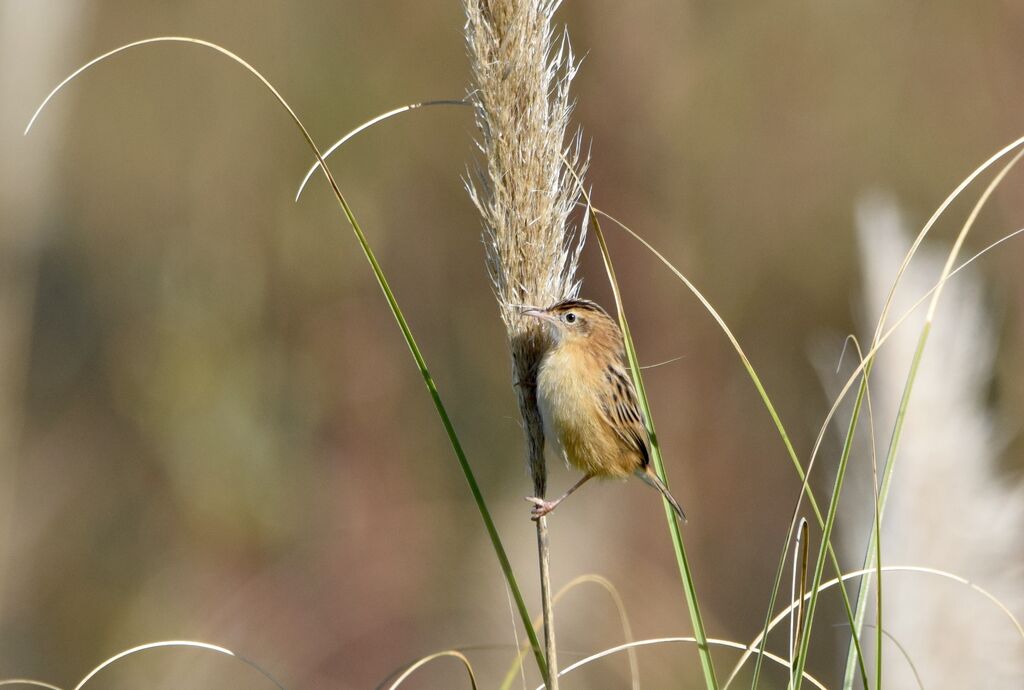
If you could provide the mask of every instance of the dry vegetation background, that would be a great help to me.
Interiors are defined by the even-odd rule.
[[[236,66],[197,47],[158,45],[120,56],[77,81],[52,104],[28,139],[20,131],[47,90],[80,63],[119,44],[155,35],[185,34],[219,42],[254,63],[290,101],[323,146],[376,113],[411,101],[462,96],[469,78],[459,1],[337,0],[329,2],[0,2],[0,676],[32,676],[69,687],[95,664],[125,647],[157,639],[188,638],[223,644],[256,660],[292,689],[372,687],[405,661],[454,645],[511,645],[512,621],[499,568],[423,385],[346,224],[320,178],[298,205],[291,199],[311,156],[273,100]],[[880,188],[896,194],[916,228],[975,165],[1024,131],[1022,3],[1014,2],[766,3],[591,0],[568,2],[561,13],[585,62],[575,85],[578,120],[592,144],[594,203],[627,221],[687,272],[730,323],[764,379],[802,455],[808,451],[827,405],[807,352],[820,334],[856,330],[858,275],[853,208],[863,191]],[[332,167],[377,251],[454,418],[531,604],[537,604],[533,529],[523,497],[529,490],[504,335],[484,267],[479,221],[460,180],[474,154],[470,109],[436,108],[388,122],[346,145]],[[691,517],[685,532],[710,636],[749,641],[758,629],[798,485],[784,449],[733,351],[698,303],[639,246],[608,227],[640,357],[651,363],[682,356],[645,377],[673,485]],[[653,492],[638,482],[589,486],[551,518],[555,587],[582,573],[598,572],[618,584],[639,637],[688,633],[688,620],[660,504]],[[1024,244],[1017,240],[979,264],[999,326],[999,353],[990,398],[1007,442],[1003,455],[1008,481],[1022,468]],[[236,663],[184,650],[133,658],[106,676],[105,687],[271,687]],[[558,618],[563,658],[613,645],[622,638],[608,597],[586,586],[567,597]],[[973,250],[1024,224],[1019,172],[999,191],[969,243]],[[670,647],[641,652],[644,687],[659,688],[697,667],[693,649]],[[839,612],[827,598],[809,671],[833,676]],[[583,674],[567,687],[623,688],[627,669],[621,658]],[[611,303],[595,244],[583,254],[584,296]],[[473,652],[485,679],[505,671],[511,652],[505,648]],[[408,687],[462,687],[443,661]],[[556,466],[550,485],[562,489],[573,476]],[[935,232],[946,243],[958,226],[947,220]],[[819,488],[837,455],[827,446]]]

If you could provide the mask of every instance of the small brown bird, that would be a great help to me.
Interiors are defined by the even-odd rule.
[[[554,442],[566,461],[585,473],[582,479],[554,502],[532,497],[526,499],[535,504],[532,514],[535,519],[547,514],[592,477],[626,478],[633,473],[661,492],[684,523],[686,518],[680,505],[651,468],[649,439],[633,383],[628,373],[623,338],[618,324],[597,303],[570,298],[545,309],[527,308],[521,313],[543,320],[550,330],[552,344],[542,357],[537,381],[539,405],[546,437]]]

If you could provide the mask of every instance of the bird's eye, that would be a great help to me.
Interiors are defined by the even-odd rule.
[[[565,315],[564,320],[565,318],[566,323],[574,323],[576,320],[576,314],[572,312],[570,312]]]

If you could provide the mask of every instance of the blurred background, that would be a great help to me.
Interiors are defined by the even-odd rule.
[[[130,51],[88,72],[57,96],[27,138],[20,133],[49,88],[86,60],[126,42],[157,35],[191,35],[220,43],[253,63],[290,102],[321,146],[382,111],[419,100],[462,97],[469,81],[459,0],[220,1],[0,0],[0,677],[31,677],[71,688],[93,665],[125,648],[159,639],[187,638],[226,646],[258,662],[291,689],[372,688],[401,666],[430,652],[467,645],[484,687],[496,687],[513,657],[515,618],[479,516],[412,360],[345,220],[319,176],[297,205],[292,197],[312,157],[286,114],[242,68],[203,48],[168,44]],[[593,149],[590,179],[596,204],[643,234],[699,286],[733,329],[764,381],[804,461],[830,404],[817,370],[835,371],[844,333],[871,334],[854,212],[864,195],[882,191],[899,206],[908,231],[916,232],[958,181],[1024,130],[1021,2],[769,3],[588,0],[566,3],[560,14],[584,63],[575,85],[576,117]],[[475,154],[471,112],[446,106],[403,115],[361,135],[334,156],[332,168],[378,254],[448,406],[531,605],[537,610],[535,536],[524,499],[529,487],[504,335],[483,264],[479,222],[461,181]],[[749,642],[760,628],[799,484],[780,439],[728,340],[691,294],[632,239],[606,225],[642,362],[678,360],[645,373],[672,484],[691,518],[684,531],[710,636]],[[971,501],[1007,507],[983,527],[1007,537],[987,562],[943,546],[913,562],[957,569],[1024,611],[1019,484],[1024,447],[1018,435],[1024,404],[1024,243],[1015,239],[971,268],[994,354],[971,388],[993,441],[989,462],[997,487],[922,525],[933,537],[971,511]],[[589,485],[551,519],[555,587],[585,573],[601,573],[618,587],[638,638],[690,634],[689,622],[659,499],[639,482]],[[236,661],[193,651],[165,649],[130,658],[102,675],[103,688],[272,687]],[[557,619],[563,663],[622,641],[611,599],[591,584],[567,594]],[[966,244],[969,254],[1024,224],[1024,196],[1018,171],[998,190]],[[841,521],[845,568],[858,568],[868,511],[870,453],[861,447]],[[642,687],[697,687],[696,650],[680,644],[640,652]],[[835,685],[845,652],[841,609],[824,597],[808,670]],[[626,659],[615,656],[567,678],[565,688],[627,688]],[[464,687],[454,660],[425,668],[406,688]],[[593,242],[583,258],[584,297],[612,302]],[[939,221],[929,245],[948,248],[980,186]],[[837,434],[828,434],[814,484],[824,505],[838,456]],[[995,615],[988,628],[1002,632],[1000,659],[1024,656],[1007,619]],[[962,419],[952,414],[917,421],[955,436]],[[914,495],[938,507],[954,474]],[[950,585],[943,595],[973,602],[972,615],[987,617],[990,605]],[[576,476],[553,462],[550,485],[559,492]],[[942,675],[918,649],[920,667],[942,688]],[[905,364],[884,395],[898,400]],[[715,649],[722,676],[736,653]],[[784,687],[784,676],[772,668],[764,687]]]

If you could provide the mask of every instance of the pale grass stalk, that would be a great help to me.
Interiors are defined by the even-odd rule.
[[[227,648],[200,641],[186,640],[165,640],[139,645],[120,652],[106,659],[89,672],[75,685],[74,690],[83,690],[98,674],[127,657],[151,650],[166,648],[190,648],[208,651],[236,659],[258,672],[279,690],[286,690],[271,674],[254,662]],[[13,685],[27,685],[46,688],[53,690],[62,690],[57,686],[40,681],[29,679],[5,679],[0,681],[0,686]]]
[[[609,594],[617,611],[625,640],[625,644],[633,643],[633,634],[625,606],[620,594],[614,584],[605,577],[595,574],[585,574],[575,578],[565,585],[554,595],[552,604],[556,606],[566,594],[581,585],[589,583],[595,584],[602,588]],[[517,669],[521,669],[523,660],[530,649],[526,646],[522,647],[500,686],[499,690],[510,690],[515,678]],[[631,685],[632,690],[640,690],[638,662],[636,651],[632,647],[627,650],[630,669]],[[535,629],[542,623],[542,619],[534,619]]]
[[[653,638],[627,643],[601,651],[572,664],[564,669],[561,673],[563,676],[593,662],[619,652],[632,650],[641,647],[671,643],[690,643],[697,644],[696,638],[688,636],[678,637]],[[735,641],[711,638],[707,638],[705,644],[743,650],[748,652],[762,653],[764,657],[786,668],[791,668],[790,663],[779,656],[755,647],[749,647]],[[828,690],[816,678],[805,672],[802,677],[820,690]]]
[[[408,678],[420,668],[434,660],[446,657],[452,657],[458,659],[466,669],[471,687],[476,690],[478,686],[474,672],[468,658],[458,650],[446,650],[441,652],[435,653],[418,660],[406,669],[388,688],[388,690],[395,690]]]
[[[570,216],[579,195],[569,168],[580,168],[580,135],[565,140],[572,107],[568,88],[577,67],[565,35],[556,43],[552,18],[561,0],[465,0],[465,32],[473,79],[470,99],[474,105],[482,161],[467,186],[471,198],[481,214],[487,266],[509,341],[512,358],[512,375],[527,440],[528,460],[535,496],[544,497],[547,487],[543,427],[536,396],[536,377],[541,357],[547,345],[547,335],[538,322],[521,316],[521,305],[547,306],[577,294],[579,286],[575,276],[584,233],[570,224]],[[551,594],[546,517],[537,521],[537,534],[549,688],[557,688],[557,665]]]
[[[397,115],[419,109],[446,105],[451,106],[467,106],[471,104],[467,98],[458,99],[438,99],[414,103],[401,106],[380,114],[364,122],[341,137],[322,153],[322,157],[325,161],[339,148],[354,137],[376,125]],[[308,169],[296,192],[295,201],[297,202],[312,177],[321,166],[320,162],[316,161]]]

